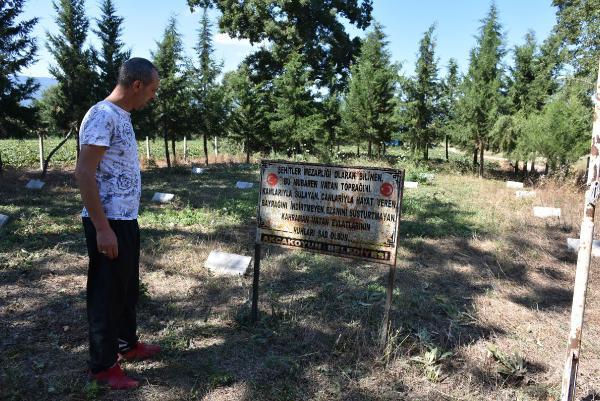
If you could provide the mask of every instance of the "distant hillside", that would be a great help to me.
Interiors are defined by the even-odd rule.
[[[37,99],[41,98],[42,95],[45,90],[50,87],[56,84],[57,82],[54,78],[42,77],[30,77],[32,78],[40,85],[39,89],[34,93],[34,98]],[[21,81],[23,81],[29,77],[25,76],[17,76],[17,78]],[[23,103],[27,105],[31,102],[29,101],[28,101]]]

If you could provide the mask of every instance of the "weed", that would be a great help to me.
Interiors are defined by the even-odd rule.
[[[412,357],[411,360],[412,361],[422,365],[423,371],[427,380],[432,382],[436,382],[440,380],[441,372],[441,364],[453,355],[453,353],[449,351],[444,352],[444,351],[437,347],[429,347],[429,349],[421,356]]]
[[[99,396],[104,392],[105,388],[105,387],[100,384],[97,381],[93,380],[91,381],[90,381],[85,385],[84,390],[85,399],[89,401],[98,399]]]
[[[516,353],[509,355],[499,349],[494,345],[490,345],[488,348],[488,354],[499,364],[497,372],[505,378],[505,381],[521,381],[527,373],[526,363],[523,357]]]

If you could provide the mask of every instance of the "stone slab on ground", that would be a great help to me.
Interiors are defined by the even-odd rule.
[[[4,226],[9,219],[9,216],[1,214],[0,215],[0,227]]]
[[[219,275],[244,275],[249,269],[252,257],[212,250],[205,263],[205,267],[212,272]]]
[[[567,238],[567,245],[568,249],[577,252],[579,251],[579,247],[580,239],[578,238]],[[596,257],[600,256],[600,240],[593,240],[592,247],[592,256]]]
[[[533,213],[535,217],[544,218],[552,217],[556,217],[560,218],[561,216],[561,208],[541,207],[538,206],[533,208]]]
[[[31,179],[26,185],[27,190],[28,189],[32,189],[37,190],[41,189],[45,184],[43,181],[35,179]]]
[[[509,188],[516,189],[520,189],[524,188],[524,184],[522,182],[510,181],[506,181],[506,187]]]
[[[200,174],[204,173],[205,169],[203,168],[197,167],[193,167],[192,169],[192,173],[195,174]]]
[[[409,189],[416,189],[418,186],[418,182],[409,181],[405,181],[404,184],[404,188]]]
[[[155,192],[151,200],[155,202],[166,203],[170,202],[174,197],[174,195],[175,194]]]
[[[516,191],[516,197],[519,198],[532,198],[536,196],[536,192],[534,191]]]
[[[237,181],[235,187],[239,189],[250,189],[252,188],[254,184],[249,182],[239,181]]]

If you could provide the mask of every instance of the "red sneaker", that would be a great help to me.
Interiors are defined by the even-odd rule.
[[[128,377],[125,374],[118,363],[115,363],[112,367],[108,369],[95,374],[90,373],[90,379],[99,382],[99,383],[108,385],[111,389],[118,390],[124,390],[136,388],[139,386],[139,382]]]
[[[137,361],[146,359],[150,358],[161,351],[160,346],[151,344],[146,344],[139,341],[135,346],[128,351],[123,354],[119,353],[119,358],[128,361]]]

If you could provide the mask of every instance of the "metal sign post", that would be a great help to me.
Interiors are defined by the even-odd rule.
[[[261,176],[254,264],[254,272],[251,319],[254,323],[257,319],[261,244],[274,245],[351,258],[389,265],[387,293],[381,336],[382,346],[386,345],[390,326],[390,313],[393,296],[398,234],[404,179],[404,171],[396,169],[357,167],[275,161],[262,161],[261,166]]]
[[[578,366],[580,358],[581,341],[590,264],[594,229],[595,206],[600,196],[600,65],[599,70],[596,92],[594,99],[594,110],[591,153],[587,178],[588,189],[585,195],[585,203],[580,235],[580,246],[578,255],[571,318],[571,324],[569,338],[567,346],[567,354],[562,382],[561,401],[574,401],[575,397]]]

